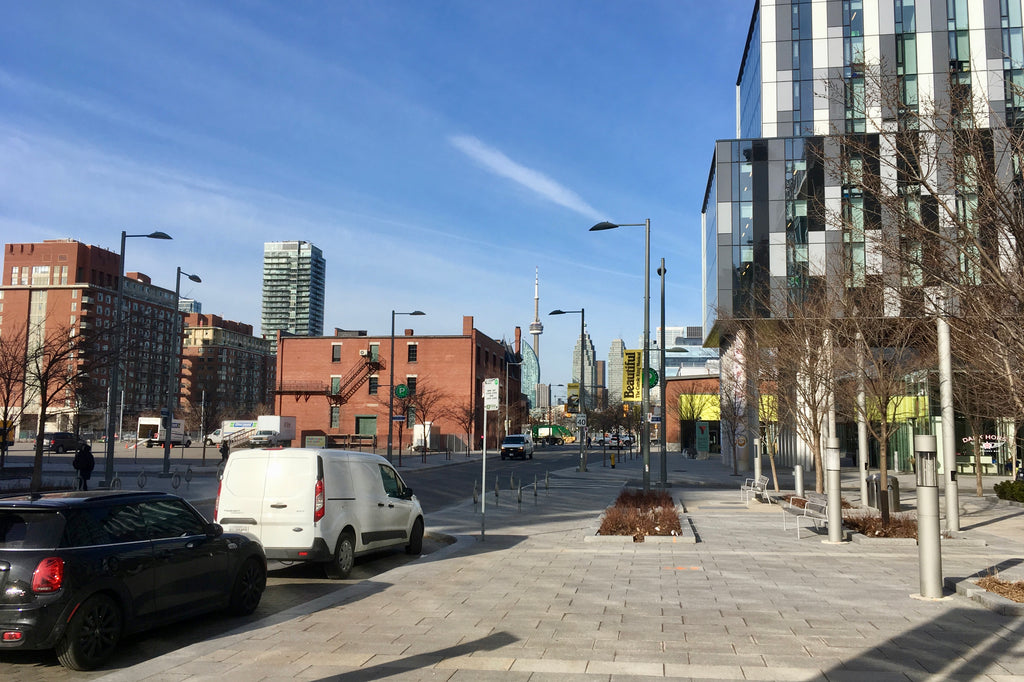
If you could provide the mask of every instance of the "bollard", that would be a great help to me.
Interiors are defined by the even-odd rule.
[[[826,452],[827,456],[828,494],[827,500],[828,508],[828,543],[843,543],[840,466],[840,442],[838,438],[828,438]]]
[[[509,481],[509,489],[511,490],[515,490],[515,481],[514,476],[515,475],[510,472]]]
[[[937,446],[936,437],[932,435],[914,435],[914,446],[916,451],[918,520],[918,540],[920,571],[920,595],[925,598],[942,598],[942,578],[939,521],[937,458]]]
[[[479,484],[478,480],[474,479],[473,488],[473,503],[475,507],[479,502],[479,491],[478,484]]]
[[[518,495],[517,502],[521,510],[522,498],[522,487],[521,485],[518,489]]]
[[[804,491],[803,470],[802,465],[798,464],[794,466],[793,472],[795,485],[795,494],[799,497],[804,497],[805,489]]]
[[[496,476],[495,478],[494,493],[495,498],[495,502],[496,506],[499,498],[499,486],[498,479]]]
[[[549,473],[547,470],[545,473],[545,489],[549,491]]]
[[[535,499],[538,495],[538,483],[537,476],[535,473],[534,492]]]

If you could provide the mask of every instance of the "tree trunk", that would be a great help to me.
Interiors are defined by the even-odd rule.
[[[881,519],[881,522],[884,527],[890,525],[890,513],[888,489],[888,458],[887,449],[889,434],[888,425],[883,422],[880,429],[879,448],[880,486],[878,501]]]

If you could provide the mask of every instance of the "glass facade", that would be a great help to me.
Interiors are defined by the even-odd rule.
[[[261,327],[264,338],[275,338],[278,330],[303,336],[319,336],[323,334],[324,322],[324,306],[326,262],[319,248],[306,241],[289,241],[285,242],[269,242],[264,245],[264,256]]]

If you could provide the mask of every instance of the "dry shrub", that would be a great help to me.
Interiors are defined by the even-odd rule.
[[[606,509],[599,531],[599,535],[616,535],[633,536],[636,541],[643,541],[643,537],[648,535],[659,536],[679,535],[682,530],[674,504],[670,495],[664,491],[650,491],[626,490],[619,495],[614,505]]]
[[[1024,603],[1024,581],[1017,581],[1013,582],[1004,580],[999,578],[995,575],[989,575],[977,581],[978,586],[990,592],[992,592],[1018,603]]]
[[[888,526],[883,525],[880,515],[866,512],[859,512],[851,514],[844,515],[843,522],[844,526],[868,537],[889,538],[917,538],[917,523],[916,516],[910,513],[894,513],[890,515],[890,522]]]

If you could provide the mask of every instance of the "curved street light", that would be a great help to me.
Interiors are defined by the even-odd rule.
[[[202,283],[202,279],[198,275],[186,273],[178,266],[176,270],[176,279],[175,292],[172,315],[171,343],[173,344],[169,359],[169,366],[166,408],[167,414],[167,422],[164,434],[164,454],[162,476],[170,476],[170,453],[173,430],[173,420],[177,401],[178,377],[177,369],[180,361],[182,339],[178,329],[180,314],[178,308],[180,297],[180,281],[183,273],[193,282]]]
[[[643,459],[643,487],[645,492],[650,490],[650,428],[648,418],[650,402],[650,387],[648,379],[650,372],[650,313],[649,309],[650,293],[650,219],[645,219],[645,223],[618,224],[605,221],[598,223],[591,227],[589,231],[600,231],[624,227],[645,227],[644,276],[644,315],[643,348],[642,398],[641,411],[642,417],[641,438],[641,451]]]
[[[578,401],[579,399],[579,413],[585,416],[585,389],[584,370],[585,326],[585,309],[575,310],[566,311],[559,309],[551,311],[548,315],[581,314],[580,346],[579,389]],[[580,460],[578,472],[587,472],[586,459],[586,452],[585,425],[580,427],[579,431],[580,453]]]
[[[427,313],[417,310],[410,312],[397,312],[392,309],[391,314],[390,354],[389,371],[390,375],[389,382],[389,413],[387,449],[387,458],[389,462],[393,461],[393,413],[394,393],[395,389],[394,382],[394,356],[395,334],[395,315],[423,316]]]
[[[114,308],[111,362],[108,372],[107,419],[106,427],[104,480],[99,486],[110,487],[114,474],[114,442],[116,426],[114,405],[119,393],[120,355],[121,336],[123,332],[121,325],[121,312],[123,297],[124,259],[126,238],[146,238],[168,240],[173,238],[158,230],[147,234],[128,234],[123,230],[121,234],[115,308]]]

